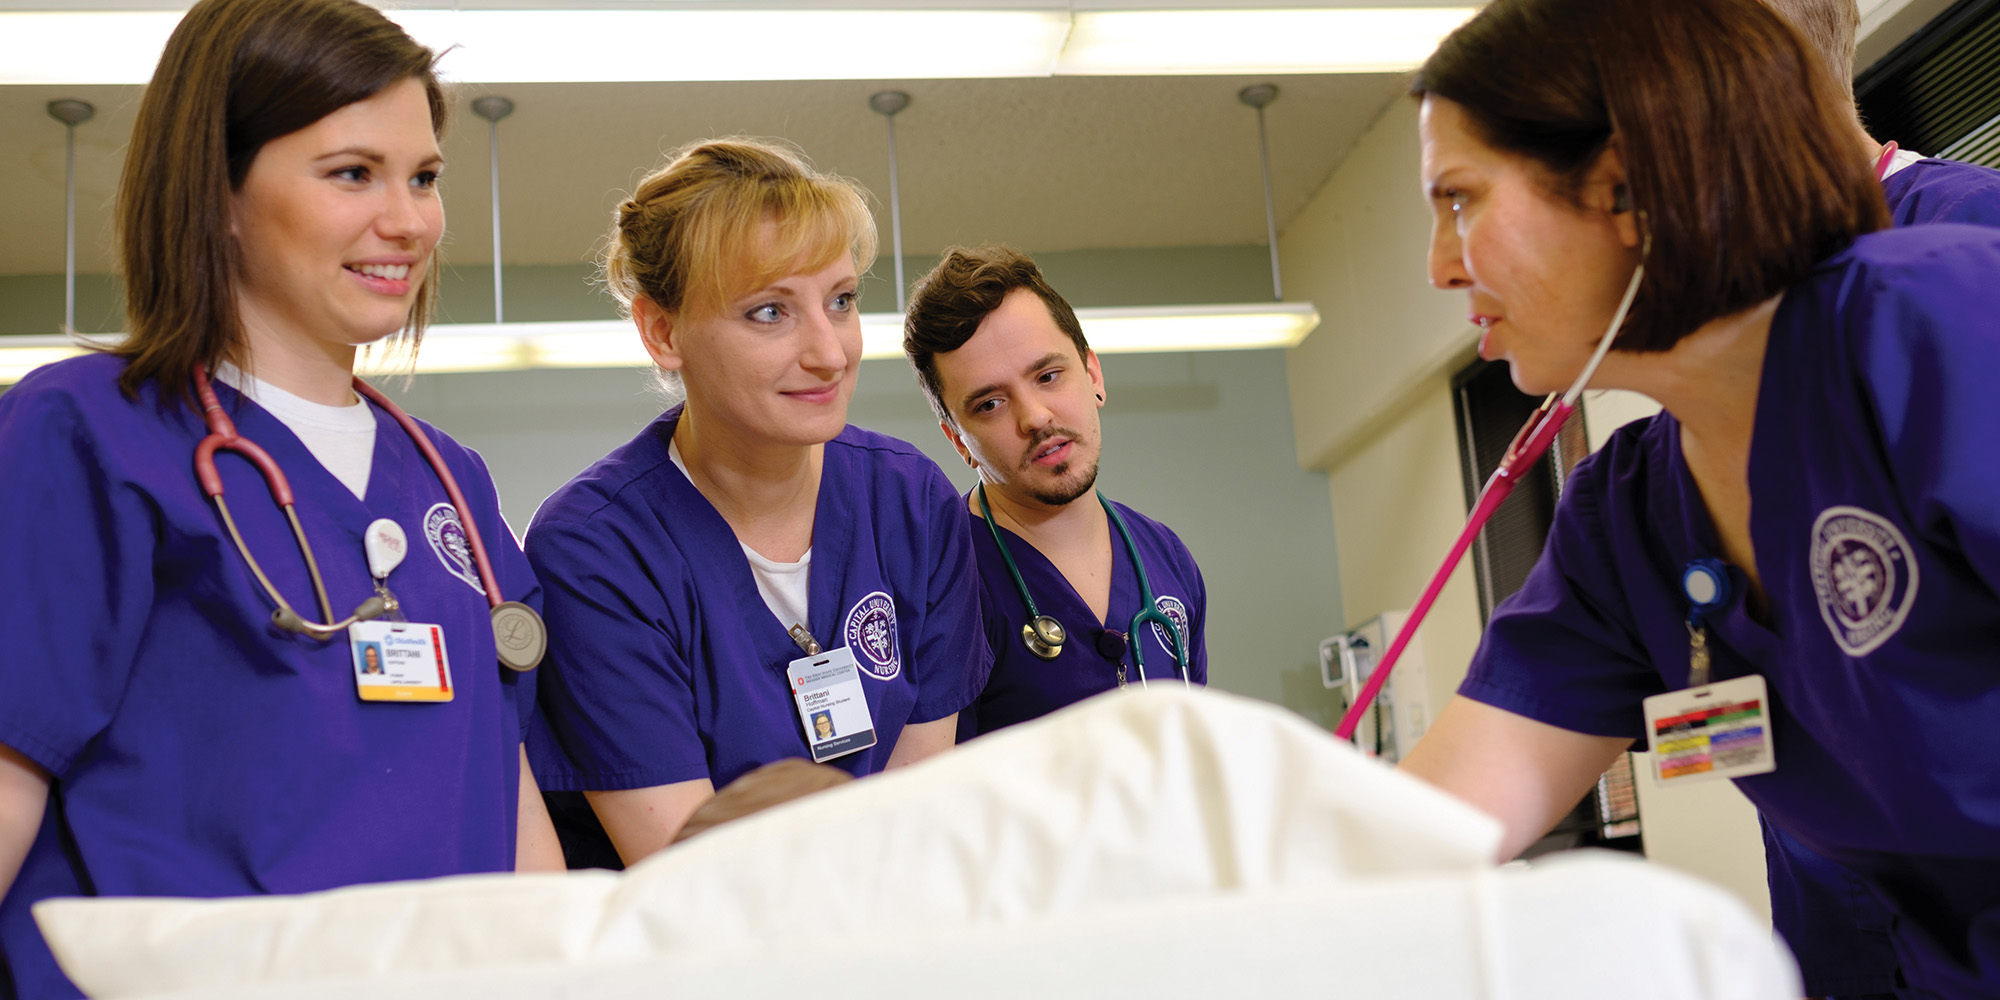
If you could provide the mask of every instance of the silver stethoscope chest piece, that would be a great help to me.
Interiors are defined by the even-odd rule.
[[[1143,653],[1136,639],[1143,624],[1150,622],[1160,629],[1163,644],[1168,647],[1184,682],[1189,682],[1189,658],[1181,630],[1158,607],[1136,544],[1122,516],[1100,492],[1098,498],[1109,520],[1117,529],[1137,577],[1141,608],[1130,622],[1131,638],[1106,629],[1098,636],[1098,649],[1109,659],[1118,660],[1118,685],[1123,688],[1126,682],[1122,657],[1128,648],[1132,653],[1142,687],[1145,682]],[[1052,616],[1041,613],[996,524],[982,483],[974,489],[981,513],[1030,617],[1021,632],[1024,644],[1038,658],[1052,662],[1060,655],[1067,637],[1066,629]]]
[[[547,648],[547,631],[542,619],[528,606],[520,602],[508,601],[491,608],[491,616],[498,658],[503,666],[518,672],[534,670],[541,661]]]
[[[1022,626],[1023,641],[1029,650],[1041,660],[1054,660],[1059,656],[1066,639],[1066,629],[1055,619],[1047,615],[1037,615],[1028,623]]]

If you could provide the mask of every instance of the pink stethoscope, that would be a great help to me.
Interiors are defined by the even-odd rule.
[[[1568,418],[1621,328],[1638,291],[1644,271],[1643,259],[1650,246],[1649,237],[1608,329],[1580,374],[1566,392],[1549,396],[1512,440],[1497,469],[1483,486],[1462,531],[1367,682],[1336,728],[1337,738],[1349,740],[1450,576],[1475,538],[1526,473],[1545,454]]]
[[[1340,721],[1335,733],[1340,739],[1349,740],[1445,584],[1474,539],[1524,475],[1544,455],[1569,416],[1623,324],[1642,280],[1644,251],[1641,264],[1636,268],[1608,329],[1582,373],[1565,393],[1548,397],[1513,440],[1496,470],[1483,487],[1462,531],[1367,682]],[[1895,141],[1886,142],[1874,168],[1878,183],[1885,179],[1899,147]]]
[[[201,364],[193,369],[194,384],[209,434],[195,448],[195,470],[204,492],[213,500],[234,543],[259,583],[277,607],[271,619],[280,629],[324,640],[359,622],[378,618],[390,609],[382,595],[369,596],[347,619],[335,621],[320,570],[295,510],[295,500],[287,478],[275,460],[257,444],[242,436],[220,403]],[[225,502],[223,484],[213,458],[218,450],[237,452],[259,469],[274,500],[287,516],[327,624],[304,620],[274,586],[248,548]],[[458,484],[432,442],[399,406],[357,376],[352,381],[353,390],[391,415],[412,439],[441,482],[457,514],[489,605],[500,663],[516,672],[534,669],[546,648],[546,631],[538,613],[523,603],[504,600],[481,536]]]

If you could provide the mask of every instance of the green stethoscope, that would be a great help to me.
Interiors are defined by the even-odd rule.
[[[1131,619],[1125,645],[1130,647],[1142,688],[1147,682],[1144,671],[1143,644],[1139,638],[1142,625],[1152,622],[1165,635],[1182,681],[1191,684],[1187,655],[1180,630],[1170,618],[1160,610],[1135,542],[1123,517],[1100,491],[1096,496],[1118,531],[1136,572],[1140,591],[1141,608]],[[994,519],[982,483],[976,489],[980,510],[1031,618],[1022,628],[1023,642],[1034,655],[1045,661],[1057,659],[1067,638],[1066,629],[1056,619],[1040,612]],[[1119,657],[1118,686],[1127,686],[1122,651]]]

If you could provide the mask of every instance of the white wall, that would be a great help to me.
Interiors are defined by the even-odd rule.
[[[1288,289],[1315,303],[1325,320],[1286,360],[1300,464],[1326,470],[1341,557],[1340,574],[1346,623],[1356,625],[1380,612],[1410,608],[1462,525],[1465,512],[1448,378],[1471,357],[1477,334],[1466,320],[1463,298],[1431,290],[1424,271],[1430,216],[1417,182],[1416,108],[1412,101],[1393,102],[1279,241]],[[1462,678],[1481,629],[1470,567],[1460,567],[1420,630],[1436,711]]]
[[[1433,390],[1439,374],[1451,371],[1469,357],[1476,338],[1463,297],[1431,290],[1424,270],[1430,225],[1428,208],[1419,192],[1415,103],[1402,99],[1391,104],[1280,239],[1280,250],[1289,296],[1315,302],[1323,324],[1287,358],[1301,466],[1333,469],[1345,460],[1347,452],[1380,435],[1386,422],[1400,420],[1413,400]]]
[[[1280,241],[1288,289],[1314,302],[1326,321],[1286,359],[1300,464],[1327,470],[1340,556],[1340,590],[1348,623],[1357,624],[1382,610],[1410,607],[1461,528],[1467,511],[1448,379],[1472,357],[1477,332],[1465,321],[1465,296],[1431,290],[1424,267],[1431,215],[1419,192],[1415,104],[1401,100],[1388,108]],[[1648,856],[1721,884],[1768,918],[1769,906],[1754,808],[1728,783],[1666,790],[1643,781],[1642,816]],[[1463,677],[1482,630],[1469,561],[1457,568],[1421,630],[1435,714]],[[1593,449],[1620,423],[1657,411],[1657,404],[1631,393],[1594,393],[1585,401],[1586,424]]]
[[[1208,642],[1212,683],[1219,688],[1283,704],[1324,721],[1332,719],[1332,704],[1317,682],[1316,644],[1341,623],[1333,525],[1325,513],[1326,475],[1300,469],[1295,460],[1281,351],[1109,356],[1104,359],[1109,401],[1104,417],[1106,452],[1099,483],[1105,492],[1169,524],[1182,536],[1202,567],[1210,598]],[[504,512],[518,533],[542,500],[594,460],[631,437],[663,408],[643,373],[628,371],[542,371],[419,377],[399,395],[408,408],[483,453],[500,488]],[[966,489],[973,480],[940,434],[905,362],[865,361],[850,421],[914,442]]]

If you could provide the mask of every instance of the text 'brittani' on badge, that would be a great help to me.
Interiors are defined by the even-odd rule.
[[[787,674],[814,763],[822,762],[872,747],[877,741],[857,662],[850,648],[841,647],[791,661]]]

